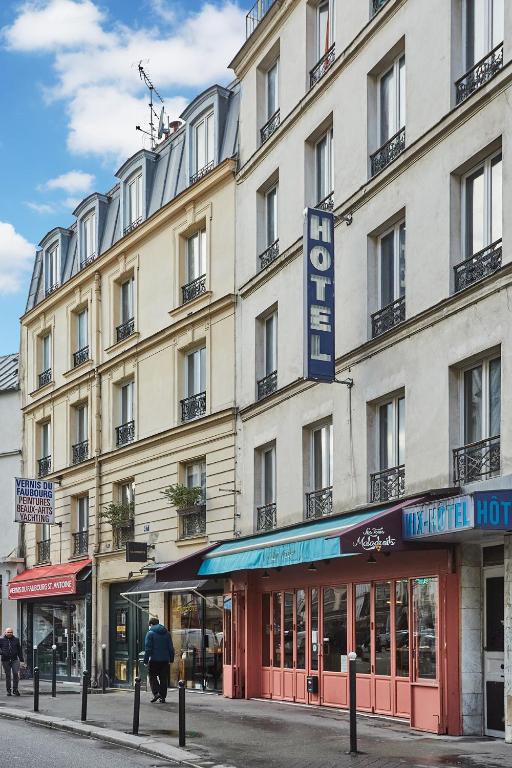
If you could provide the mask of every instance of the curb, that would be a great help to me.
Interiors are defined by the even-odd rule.
[[[198,762],[204,761],[205,757],[171,745],[165,744],[151,738],[136,736],[118,731],[95,726],[84,723],[49,716],[38,713],[27,712],[26,710],[10,709],[2,707],[0,711],[0,718],[21,720],[45,727],[99,740],[141,752],[150,756],[174,761],[175,763],[197,767]]]

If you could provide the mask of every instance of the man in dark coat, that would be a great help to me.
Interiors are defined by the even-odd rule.
[[[174,649],[171,637],[168,631],[159,621],[157,617],[152,617],[149,621],[149,630],[146,635],[144,646],[144,664],[148,664],[149,674],[149,681],[153,696],[152,703],[156,702],[165,703],[168,688],[169,666],[174,660]]]
[[[13,628],[6,628],[4,634],[0,639],[0,653],[2,665],[6,676],[6,681],[7,695],[11,696],[11,673],[12,675],[13,692],[15,696],[20,696],[18,686],[20,665],[23,661],[23,655],[20,640],[14,636]]]

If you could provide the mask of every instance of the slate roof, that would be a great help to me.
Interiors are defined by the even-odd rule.
[[[19,389],[19,354],[11,354],[4,356],[0,356],[0,392],[5,391],[13,391]]]

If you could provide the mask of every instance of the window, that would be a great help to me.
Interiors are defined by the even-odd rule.
[[[42,353],[41,358],[41,366],[42,372],[50,371],[50,377],[51,375],[51,357],[52,353],[51,346],[51,333],[47,333],[46,335],[42,337],[41,344]]]
[[[317,12],[317,23],[316,58],[318,62],[328,51],[334,41],[334,0],[325,0],[318,5]]]
[[[59,245],[55,245],[45,251],[44,266],[44,274],[45,294],[49,294],[56,288],[57,288],[60,282],[59,277]]]
[[[392,467],[403,465],[405,461],[405,397],[399,397],[379,407],[379,462],[381,471]]]
[[[121,423],[126,424],[133,421],[134,389],[134,382],[132,381],[121,386]]]
[[[80,443],[87,440],[88,435],[87,422],[87,405],[84,404],[76,408],[76,434],[77,442]]]
[[[468,258],[495,242],[501,240],[502,234],[502,152],[488,159],[480,166],[465,177],[463,184],[464,228],[465,258]]]
[[[202,503],[205,503],[206,497],[206,461],[203,459],[199,461],[192,462],[186,465],[185,470],[186,486],[189,488],[198,487],[202,489]]]
[[[214,162],[214,114],[211,112],[196,124],[194,131],[195,141],[195,169],[196,173],[207,167]]]
[[[465,0],[464,5],[465,53],[465,70],[469,70],[504,40],[504,0]]]
[[[497,357],[483,362],[463,372],[463,438],[465,446],[488,438],[500,436],[501,405],[501,359]]]
[[[381,146],[385,144],[405,126],[406,117],[405,76],[405,56],[403,55],[394,61],[392,67],[380,77],[378,88],[379,114],[379,141]]]
[[[142,174],[138,174],[133,179],[128,182],[128,224],[129,226],[139,222],[143,215],[142,177]]]
[[[132,277],[120,284],[120,314],[121,322],[116,331],[118,342],[126,338],[134,333],[134,279]]]
[[[315,144],[315,160],[316,182],[316,201],[319,203],[326,201],[332,194],[334,186],[333,179],[334,179],[333,166],[333,131],[331,127],[327,133]]]
[[[133,480],[125,483],[120,484],[118,489],[119,493],[119,500],[121,504],[125,505],[129,505],[134,504],[135,500],[135,488]]]
[[[203,459],[185,465],[185,480],[187,488],[201,488],[202,494],[201,500],[194,506],[187,508],[178,510],[179,520],[179,535],[180,539],[186,539],[205,535],[206,531],[206,461]]]
[[[274,312],[264,320],[264,373],[266,377],[277,370],[277,312]]]
[[[75,408],[75,433],[72,448],[72,463],[77,464],[88,459],[88,412],[87,405],[83,404]]]
[[[82,248],[82,263],[86,263],[91,260],[96,256],[96,214],[93,212],[84,219],[82,226],[82,235],[83,239]]]
[[[87,496],[83,496],[78,498],[77,503],[77,531],[82,532],[87,531],[89,526],[89,500]]]
[[[267,192],[265,196],[265,224],[266,246],[267,247],[271,246],[278,238],[277,213],[278,189],[277,184]]]
[[[206,230],[202,230],[187,239],[186,283],[189,283],[206,274]]]
[[[47,422],[41,425],[41,457],[47,457],[51,455],[50,442],[50,422]]]
[[[263,450],[261,454],[261,484],[260,497],[263,505],[267,505],[275,503],[275,446],[271,446]]]
[[[311,479],[313,490],[317,490],[329,488],[332,484],[333,437],[332,424],[327,424],[311,431]]]
[[[385,307],[405,295],[405,222],[401,222],[379,239],[379,307]]]
[[[278,71],[279,60],[277,60],[266,73],[266,117],[267,121],[277,112],[279,101],[278,90],[279,86]]]
[[[127,509],[127,516],[122,525],[113,530],[114,540],[114,547],[121,548],[129,540],[133,537],[134,529],[134,516],[135,494],[135,487],[133,481],[127,481],[118,485],[117,490],[118,502]]]
[[[43,477],[47,475],[51,472],[51,441],[50,422],[46,422],[40,425],[40,457],[38,460],[38,476]]]
[[[186,369],[186,391],[188,397],[192,397],[206,391],[206,348],[204,347],[187,354]]]

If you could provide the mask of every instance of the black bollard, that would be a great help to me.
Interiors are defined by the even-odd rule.
[[[33,664],[32,668],[35,669],[38,665],[38,646],[34,644],[33,649]]]
[[[349,755],[358,755],[357,744],[357,733],[356,710],[356,662],[357,656],[355,652],[348,653],[349,661],[349,712],[350,734],[350,748]]]
[[[33,671],[34,694],[33,709],[34,713],[39,711],[39,668],[35,667]]]
[[[52,691],[51,695],[54,699],[56,696],[56,645],[52,645]]]
[[[81,721],[85,722],[87,718],[87,705],[88,685],[89,681],[88,672],[85,670],[82,677],[82,689],[81,712]]]
[[[102,693],[105,694],[106,692],[106,645],[102,643]]]
[[[186,743],[185,718],[185,682],[181,679],[178,684],[179,702],[179,747],[185,747]]]
[[[139,730],[140,708],[140,697],[141,681],[140,677],[135,677],[134,701],[133,718],[132,735],[138,735]]]

